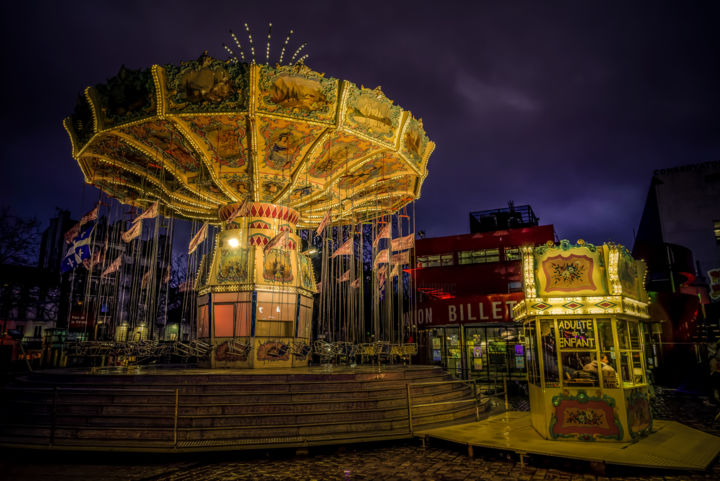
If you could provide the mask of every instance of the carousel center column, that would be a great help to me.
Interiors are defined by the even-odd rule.
[[[198,338],[212,344],[209,366],[215,368],[266,368],[306,366],[309,358],[312,330],[311,326],[313,298],[316,287],[314,274],[310,258],[299,252],[300,240],[295,231],[299,213],[289,207],[257,202],[249,202],[242,204],[229,204],[219,209],[219,218],[223,227],[216,239],[216,244],[211,259],[202,259],[196,284],[198,288],[198,301],[197,326]]]

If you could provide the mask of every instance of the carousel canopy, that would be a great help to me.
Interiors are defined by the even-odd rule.
[[[380,89],[369,90],[347,81],[329,78],[301,64],[288,66],[222,62],[203,54],[198,60],[140,70],[121,69],[118,75],[101,85],[86,88],[71,116],[63,121],[71,139],[73,156],[78,162],[87,181],[124,203],[146,206],[157,200],[180,217],[218,222],[218,208],[245,200],[289,206],[299,212],[299,227],[314,227],[330,210],[333,224],[365,221],[396,210],[418,197],[434,145],[427,137],[420,121],[385,97]]]

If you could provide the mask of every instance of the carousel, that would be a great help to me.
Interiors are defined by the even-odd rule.
[[[135,70],[123,68],[105,83],[87,88],[64,125],[72,141],[72,150],[87,183],[125,204],[170,218],[191,220],[194,236],[190,250],[194,275],[191,284],[195,337],[211,346],[210,364],[214,367],[285,367],[306,365],[312,344],[313,296],[320,291],[319,335],[326,340],[353,342],[404,337],[396,327],[400,317],[397,305],[375,308],[370,330],[365,326],[363,256],[372,257],[374,297],[387,303],[400,297],[379,292],[388,285],[402,291],[402,267],[409,267],[411,257],[401,251],[410,249],[414,235],[405,207],[419,196],[434,144],[427,138],[421,121],[389,100],[379,88],[369,89],[313,71],[305,65],[301,47],[284,63],[286,40],[278,62],[271,66],[268,42],[266,63],[256,62],[251,38],[252,58],[245,62],[245,53],[227,48],[229,60],[217,60],[204,53],[196,60]],[[323,275],[317,280],[310,255],[320,241]],[[191,254],[203,240],[214,245]],[[400,238],[390,250],[393,235]]]

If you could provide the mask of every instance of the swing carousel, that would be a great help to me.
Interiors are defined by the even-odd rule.
[[[358,341],[402,336],[395,327],[401,318],[403,266],[409,266],[411,256],[394,254],[389,245],[394,234],[403,238],[395,245],[406,248],[413,235],[409,215],[396,213],[419,197],[433,143],[427,138],[421,121],[389,100],[379,88],[369,89],[313,71],[303,64],[302,45],[284,65],[285,46],[274,66],[269,63],[269,40],[265,63],[256,62],[250,36],[252,59],[246,62],[243,50],[240,59],[228,46],[229,60],[217,60],[204,53],[196,60],[135,70],[124,68],[105,83],[84,89],[71,116],[63,122],[86,182],[123,203],[147,210],[158,204],[161,216],[191,220],[196,234],[191,252],[206,238],[215,242],[197,262],[192,286],[197,339],[209,345],[211,367],[286,367],[307,365],[312,342],[313,295],[321,290],[318,332],[324,339]],[[372,257],[374,297],[385,301],[375,303],[371,329],[367,330],[363,300],[363,256]],[[317,282],[308,250],[322,238],[322,282]],[[363,243],[378,237],[365,252]],[[398,296],[389,295],[388,286],[393,286]]]

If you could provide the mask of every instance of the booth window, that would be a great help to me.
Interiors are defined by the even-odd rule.
[[[536,358],[537,348],[536,332],[534,324],[530,325],[526,325],[524,335],[527,345],[526,353],[527,363],[528,381],[533,384],[539,386],[540,384],[540,379],[537,360]]]
[[[257,302],[257,320],[279,321],[294,321],[296,314],[296,297],[294,294],[258,293]]]
[[[643,366],[642,345],[642,341],[643,331],[642,326],[639,322],[617,319],[617,330],[619,349],[620,374],[623,386],[627,387],[644,384],[646,383]]]
[[[599,378],[600,364],[597,358],[597,332],[594,319],[561,319],[557,319],[558,333],[558,348],[560,356],[561,373],[563,385],[568,386],[589,386],[598,387],[600,382]]]
[[[553,320],[541,320],[541,331],[542,363],[546,387],[560,387],[559,376],[559,372],[557,362],[557,353],[554,322]]]
[[[235,326],[235,336],[248,337],[251,335],[251,310],[252,304],[249,302],[240,302],[236,304],[236,310],[235,317],[236,321]]]
[[[232,337],[234,329],[234,304],[214,304],[213,308],[214,319],[215,337]]]
[[[209,332],[208,305],[207,304],[199,306],[199,314],[197,322],[197,338],[209,338]]]

